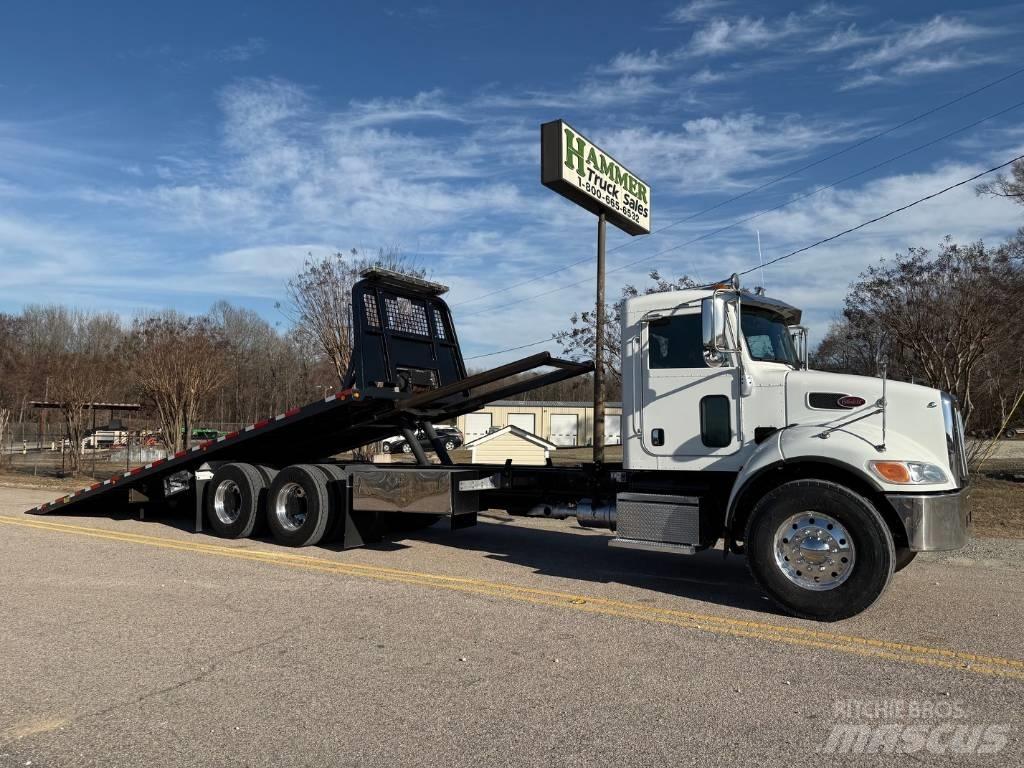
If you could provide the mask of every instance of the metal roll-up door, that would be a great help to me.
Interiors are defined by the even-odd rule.
[[[575,414],[551,414],[551,429],[550,442],[558,446],[569,447],[578,445],[578,431],[579,417]]]

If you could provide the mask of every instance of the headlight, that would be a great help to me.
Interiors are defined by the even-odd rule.
[[[900,461],[872,461],[867,464],[871,470],[885,482],[893,484],[938,484],[947,482],[947,477],[943,469],[936,465],[922,462]]]

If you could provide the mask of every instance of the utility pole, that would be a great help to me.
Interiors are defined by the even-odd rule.
[[[602,212],[598,217],[597,257],[596,310],[596,318],[594,388],[593,460],[595,464],[602,464],[604,460],[604,415],[605,409],[604,386],[604,336],[605,314],[605,259],[606,215]]]

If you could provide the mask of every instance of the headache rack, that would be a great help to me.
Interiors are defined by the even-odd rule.
[[[213,462],[246,462],[280,466],[320,461],[397,434],[405,434],[420,464],[427,460],[412,432],[421,428],[432,440],[442,464],[453,463],[434,434],[433,424],[475,411],[489,402],[508,398],[543,385],[592,372],[593,363],[564,360],[543,352],[478,374],[467,374],[450,310],[441,297],[448,289],[443,285],[377,268],[365,271],[352,290],[353,348],[349,370],[341,390],[319,400],[287,411],[169,456],[131,469],[27,511],[32,514],[46,514],[93,502],[126,503],[131,499],[157,501],[189,488],[195,473]]]

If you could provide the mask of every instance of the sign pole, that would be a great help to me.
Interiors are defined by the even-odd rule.
[[[554,120],[541,124],[541,181],[543,185],[598,216],[597,272],[594,353],[593,460],[595,464],[603,463],[605,456],[605,323],[605,253],[606,223],[610,222],[629,235],[649,234],[651,230],[651,187],[621,163],[562,120]]]
[[[605,258],[606,216],[602,211],[598,216],[597,255],[595,354],[594,387],[593,462],[601,465],[604,461],[605,426],[604,422],[605,404],[604,377],[605,290]]]

